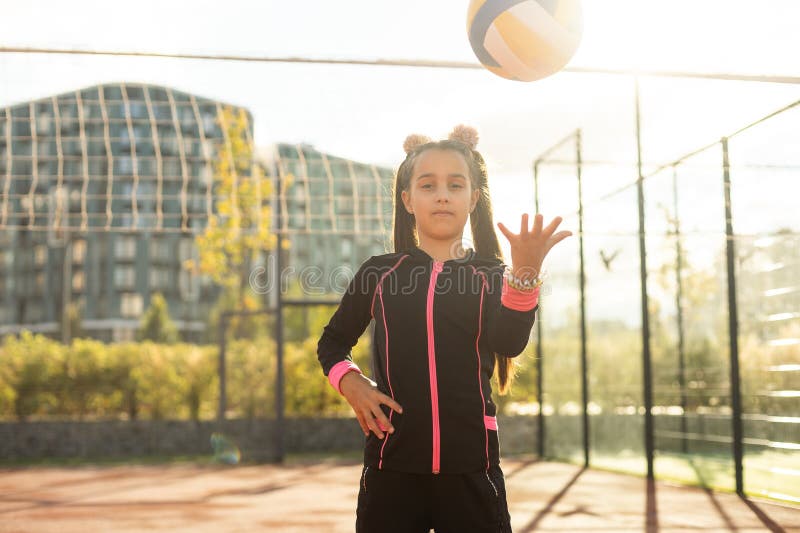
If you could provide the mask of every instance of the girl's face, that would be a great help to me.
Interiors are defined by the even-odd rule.
[[[481,191],[472,189],[468,166],[462,154],[454,150],[442,149],[428,149],[417,157],[408,188],[400,193],[407,211],[415,216],[418,235],[431,239],[451,242],[456,239],[460,240],[469,215],[477,203]]]

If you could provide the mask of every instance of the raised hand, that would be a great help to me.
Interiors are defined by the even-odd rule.
[[[521,218],[520,234],[513,233],[501,223],[497,224],[502,233],[506,236],[511,245],[512,269],[514,274],[523,279],[531,279],[540,273],[543,261],[548,252],[559,242],[572,235],[571,231],[560,231],[554,234],[555,230],[562,221],[562,217],[555,217],[552,222],[543,228],[543,218],[542,214],[536,214],[532,231],[528,229],[528,214],[524,213]]]

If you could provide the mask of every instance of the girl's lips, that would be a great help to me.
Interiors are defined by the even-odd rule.
[[[445,212],[441,211],[443,212],[433,212],[434,216],[438,215],[441,216],[448,216],[453,214],[449,212]]]

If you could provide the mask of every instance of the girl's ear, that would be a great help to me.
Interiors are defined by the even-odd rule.
[[[407,190],[403,190],[402,192],[401,190],[401,198],[405,207],[406,211],[411,214],[413,214],[413,210],[411,208],[409,204],[409,195]]]

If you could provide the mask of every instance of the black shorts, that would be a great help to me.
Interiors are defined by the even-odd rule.
[[[356,533],[427,533],[432,529],[437,533],[511,533],[510,518],[507,505],[504,474],[498,464],[487,470],[461,474],[419,474],[389,471],[366,466],[362,468],[357,508]]]

